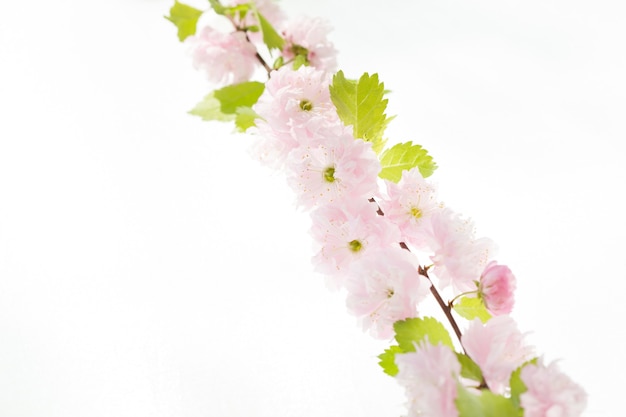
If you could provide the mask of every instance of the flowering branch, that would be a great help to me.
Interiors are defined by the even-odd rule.
[[[585,391],[557,369],[555,364],[544,364],[527,344],[511,315],[517,279],[506,265],[497,264],[494,242],[486,238],[476,238],[473,223],[438,201],[436,188],[427,179],[438,168],[426,150],[410,141],[386,147],[385,129],[392,118],[386,116],[386,91],[377,74],[364,73],[359,79],[350,79],[336,69],[336,51],[327,38],[330,27],[320,18],[287,19],[277,5],[268,0],[209,0],[212,12],[231,21],[235,30],[224,33],[208,26],[196,31],[198,19],[204,12],[176,2],[167,18],[178,27],[178,38],[190,44],[193,65],[219,88],[209,93],[190,113],[206,120],[232,121],[241,132],[252,131],[258,135],[253,152],[259,161],[284,173],[289,186],[293,189],[299,206],[311,214],[311,234],[317,248],[312,260],[315,270],[324,276],[329,287],[346,292],[346,308],[373,337],[396,341],[379,356],[382,369],[406,389],[409,416],[465,417],[490,414],[500,417],[545,417],[558,412],[563,417],[579,417],[587,404]],[[458,352],[445,325],[418,310],[429,293],[436,298],[462,347]],[[271,67],[260,53],[259,45],[278,56]],[[251,80],[259,66],[265,70],[269,78],[263,82]],[[463,333],[451,311],[468,321]],[[447,304],[440,294],[444,290],[451,292],[451,299]]]
[[[451,307],[447,304],[444,301],[434,285],[434,284],[429,288],[432,294],[443,311],[452,327],[458,340],[462,343],[461,337],[463,336],[451,312]],[[425,277],[432,282],[427,272],[428,269],[420,266],[418,272],[421,275]]]
[[[461,338],[462,334],[451,312],[452,308],[452,301],[446,304],[428,275],[428,271],[429,267],[420,266],[418,268],[418,273],[428,279],[430,283],[430,290],[452,327],[458,340],[462,344]],[[410,252],[409,248],[405,242],[400,242],[399,244],[401,248]],[[381,216],[384,216],[384,213],[378,205],[376,213]],[[371,198],[370,197],[369,202],[375,202],[375,199]],[[459,294],[460,296],[464,294]]]
[[[267,73],[269,79],[272,69],[266,62],[255,47],[256,53],[255,51],[255,56],[261,65],[263,66]],[[246,39],[251,45],[252,43],[247,33],[246,34]]]

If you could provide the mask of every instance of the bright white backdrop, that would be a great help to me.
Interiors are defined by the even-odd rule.
[[[403,411],[401,389],[378,369],[376,356],[387,346],[362,334],[346,311],[340,295],[327,292],[320,276],[311,273],[308,219],[294,209],[292,195],[281,178],[258,166],[246,153],[252,137],[232,135],[229,126],[202,122],[186,113],[209,89],[176,40],[174,27],[162,18],[172,3],[164,0],[30,1],[5,3],[0,21],[0,416],[49,417],[98,416],[334,416],[397,417]],[[622,407],[624,284],[626,276],[626,206],[623,201],[626,92],[625,9],[621,2],[548,0],[410,1],[359,1],[356,10],[351,2],[283,0],[282,7],[291,15],[323,16],[331,20],[341,68],[351,77],[377,72],[391,91],[389,113],[398,115],[387,132],[393,142],[410,140],[425,145],[441,167],[433,176],[447,205],[475,220],[479,234],[493,238],[500,245],[499,261],[510,265],[519,279],[515,318],[547,360],[561,358],[561,366],[591,394],[587,416],[615,416]]]

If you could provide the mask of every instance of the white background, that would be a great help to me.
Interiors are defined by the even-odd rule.
[[[256,164],[246,152],[254,137],[233,135],[229,126],[203,122],[185,113],[211,89],[191,64],[165,15],[173,2],[162,0],[58,1],[3,1],[0,23],[0,416],[187,416],[335,416],[398,417],[404,410],[402,389],[378,369],[376,356],[388,345],[363,334],[346,312],[341,295],[327,292],[322,277],[311,272],[307,216],[294,209],[293,196],[281,178]],[[425,146],[441,166],[433,177],[446,204],[476,221],[479,236],[489,236],[501,246],[498,260],[511,266],[519,281],[514,317],[546,360],[561,359],[560,367],[585,387],[590,395],[587,416],[616,416],[623,408],[624,353],[625,205],[623,201],[626,92],[625,9],[620,1],[527,0],[523,1],[363,0],[356,2],[282,0],[288,15],[324,16],[332,22],[340,66],[350,78],[377,71],[390,93],[389,114],[397,114],[388,131],[391,142],[412,140]]]

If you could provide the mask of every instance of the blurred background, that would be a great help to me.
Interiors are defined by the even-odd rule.
[[[362,333],[345,309],[343,295],[327,291],[322,277],[312,272],[308,216],[298,211],[283,178],[258,165],[247,153],[255,137],[233,134],[231,126],[204,122],[186,113],[212,88],[193,68],[174,26],[165,19],[173,0],[111,0],[106,2],[17,0],[3,3],[0,21],[0,417],[137,416],[336,416],[397,417],[404,412],[404,394],[394,380],[381,372],[377,357],[389,344]],[[428,149],[440,167],[433,176],[443,202],[476,222],[478,236],[492,237],[500,247],[498,262],[508,264],[519,279],[514,318],[544,359],[554,361],[589,392],[588,417],[619,415],[621,382],[626,370],[623,359],[626,220],[624,151],[626,96],[626,6],[620,1],[510,0],[401,0],[352,2],[281,0],[287,16],[325,16],[336,30],[330,36],[339,52],[339,66],[350,78],[376,72],[390,91],[388,114],[397,115],[387,131],[391,143],[413,140]],[[196,0],[186,3],[205,9],[208,3]]]

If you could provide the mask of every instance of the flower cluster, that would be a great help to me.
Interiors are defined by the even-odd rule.
[[[484,410],[497,410],[499,416],[579,416],[587,403],[584,390],[559,371],[554,363],[546,365],[535,354],[512,317],[516,279],[509,267],[497,262],[495,245],[490,239],[476,236],[474,224],[438,200],[437,187],[428,178],[437,166],[423,148],[410,142],[384,149],[383,133],[387,124],[385,90],[376,75],[365,74],[358,80],[346,79],[341,71],[335,73],[336,50],[328,39],[329,25],[319,18],[289,20],[271,0],[212,2],[210,12],[221,16],[232,25],[228,32],[205,26],[196,32],[196,23],[203,12],[177,2],[168,18],[178,26],[180,39],[189,45],[193,65],[204,72],[218,88],[191,112],[208,120],[233,120],[239,130],[257,133],[254,155],[262,163],[283,173],[299,207],[311,215],[311,235],[316,248],[312,258],[314,269],[324,276],[329,289],[345,292],[347,310],[356,317],[360,326],[374,337],[398,342],[380,355],[382,368],[406,390],[408,415],[447,417],[484,414]],[[447,321],[446,325],[422,313],[422,301],[433,296]],[[265,70],[267,78],[262,82],[252,80],[259,70]],[[263,51],[274,57],[273,63],[263,57]],[[448,329],[452,329],[457,341],[453,341]],[[465,319],[465,329],[458,323]]]

